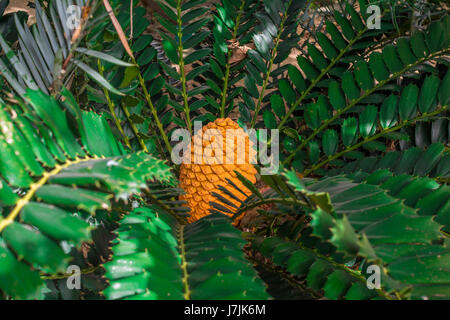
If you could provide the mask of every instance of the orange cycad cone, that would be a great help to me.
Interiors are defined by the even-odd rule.
[[[253,183],[256,183],[256,170],[250,162],[251,157],[254,157],[253,145],[248,136],[232,119],[217,119],[213,122],[206,125],[194,135],[191,142],[190,151],[186,156],[180,168],[180,183],[186,194],[181,196],[180,200],[186,200],[191,210],[188,222],[193,222],[209,214],[212,207],[209,203],[218,201],[213,195],[214,191],[239,207],[240,203],[219,190],[219,186],[225,187],[242,201],[246,199],[245,195],[233,188],[227,181],[228,178],[242,191],[248,196],[252,194],[237,177],[234,171],[237,171]],[[221,204],[234,213],[237,209],[222,203]],[[187,164],[190,155],[191,161]],[[225,213],[231,216],[233,214]]]

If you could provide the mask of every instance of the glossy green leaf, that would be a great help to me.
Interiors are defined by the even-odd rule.
[[[345,146],[350,146],[357,142],[358,134],[358,124],[357,119],[356,119],[352,117],[344,120],[342,127],[342,139]]]
[[[336,81],[331,81],[328,87],[328,94],[330,102],[334,109],[337,110],[343,109],[346,105],[346,100],[343,92],[338,82]]]
[[[437,99],[437,94],[439,87],[440,83],[440,79],[432,74],[426,78],[421,88],[418,103],[419,109],[421,113],[425,113],[433,111],[435,110]]]
[[[278,87],[281,93],[281,94],[288,104],[292,104],[295,103],[296,99],[296,95],[294,90],[292,88],[288,81],[285,79],[281,79],[278,83]]]
[[[364,61],[361,60],[356,63],[356,67],[354,72],[355,74],[355,79],[360,87],[364,90],[369,90],[373,88],[374,82],[371,74],[369,68],[368,64]]]
[[[407,120],[412,119],[416,115],[417,109],[417,105],[419,90],[417,86],[413,84],[410,84],[403,90],[400,98],[399,105],[399,114],[401,120]]]
[[[57,244],[38,231],[32,230],[19,223],[12,223],[6,227],[2,233],[2,235],[5,241],[16,253],[19,257],[24,259],[32,264],[38,265],[51,272],[63,272],[68,258]]]
[[[397,121],[398,107],[398,101],[399,101],[398,97],[394,95],[390,95],[387,99],[385,99],[381,107],[380,114],[380,121],[381,125],[384,129],[389,128],[390,128],[396,125]]]
[[[322,145],[324,152],[327,156],[330,156],[336,153],[338,146],[338,142],[339,142],[338,138],[338,134],[333,130],[327,130],[324,134],[322,138]]]

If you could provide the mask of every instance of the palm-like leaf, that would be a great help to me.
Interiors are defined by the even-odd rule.
[[[92,112],[77,112],[82,115],[77,120],[77,130],[72,130],[68,123],[68,119],[60,104],[55,100],[38,91],[29,91],[25,96],[31,103],[31,107],[25,114],[2,106],[0,113],[2,128],[0,139],[1,148],[0,165],[0,206],[3,212],[3,217],[0,221],[1,260],[0,277],[0,289],[10,296],[16,298],[34,298],[39,296],[39,291],[43,284],[38,271],[51,274],[64,272],[71,257],[60,247],[62,242],[67,241],[79,247],[83,241],[91,241],[90,228],[85,221],[70,214],[76,211],[83,215],[93,215],[99,210],[110,211],[114,201],[128,201],[129,196],[147,188],[147,181],[157,181],[167,184],[173,179],[168,166],[144,153],[126,154],[116,141],[105,119]]]
[[[114,241],[112,261],[105,264],[106,276],[110,285],[103,291],[107,299],[202,299],[268,299],[263,283],[243,255],[242,248],[246,241],[242,239],[238,231],[231,226],[229,218],[220,214],[208,216],[193,224],[186,226],[181,225],[169,214],[143,207],[135,210],[123,219],[117,233],[117,237]]]
[[[347,299],[431,299],[450,298],[450,256],[448,236],[450,231],[448,125],[450,75],[448,64],[450,21],[442,10],[425,20],[420,8],[414,8],[417,19],[407,16],[412,2],[382,1],[381,30],[369,29],[367,7],[373,1],[337,1],[321,12],[324,19],[317,25],[305,26],[314,7],[310,1],[222,0],[216,7],[205,8],[205,0],[160,0],[160,42],[144,32],[149,24],[143,8],[130,11],[129,6],[137,2],[103,1],[115,11],[114,27],[102,18],[113,12],[98,14],[97,24],[86,38],[86,48],[80,48],[80,38],[63,24],[70,1],[52,2],[46,10],[38,9],[38,21],[31,31],[18,23],[20,52],[14,53],[1,37],[0,43],[15,70],[0,66],[3,75],[24,101],[0,109],[0,248],[0,293],[12,298],[75,296],[55,287],[69,262],[94,265],[83,272],[83,282],[93,277],[107,285],[89,283],[85,289],[97,297],[100,290],[109,299],[184,299],[267,298],[265,286],[246,259],[255,263],[261,278],[296,294],[301,291],[314,298]],[[183,218],[189,210],[177,198],[181,193],[167,165],[143,152],[128,154],[115,138],[104,117],[92,112],[81,111],[73,96],[63,88],[60,102],[30,88],[51,92],[69,82],[75,66],[91,75],[102,86],[104,98],[96,86],[87,82],[88,93],[76,90],[78,101],[95,100],[94,110],[108,110],[130,151],[137,146],[165,158],[171,150],[168,134],[181,126],[192,132],[194,120],[208,120],[230,116],[251,127],[279,129],[283,143],[281,173],[257,177],[267,186],[262,190],[238,173],[238,177],[252,195],[243,200],[235,195],[245,193],[230,181],[228,187],[220,186],[210,216],[187,226]],[[93,264],[76,254],[80,244],[88,242],[102,253]],[[250,215],[239,221],[240,226],[250,226],[244,234],[250,246],[222,213],[240,216],[251,211]],[[380,286],[372,290],[368,284],[372,267],[380,271]],[[98,58],[98,73],[80,56]],[[295,46],[301,53],[296,62],[285,63]],[[267,292],[285,298],[269,283]],[[117,86],[125,96],[108,94]],[[92,214],[95,218],[91,226],[84,220]]]
[[[6,79],[14,90],[23,97],[27,88],[35,90],[39,89],[48,94],[55,94],[64,86],[69,86],[73,76],[74,68],[78,67],[89,75],[102,86],[117,94],[123,95],[117,90],[96,71],[82,61],[83,57],[95,57],[118,65],[127,66],[131,65],[106,54],[80,47],[81,36],[85,34],[89,24],[89,17],[82,16],[90,10],[95,10],[97,6],[96,1],[73,1],[51,1],[47,8],[42,8],[38,1],[36,5],[36,24],[29,28],[27,24],[21,22],[15,15],[15,24],[18,34],[20,51],[14,53],[4,38],[0,34],[0,46],[5,51],[7,59],[14,69],[9,68],[0,60],[0,68]]]
[[[448,197],[450,193],[448,188],[427,177],[416,177],[405,174],[411,171],[425,173],[433,170],[440,153],[433,149],[443,150],[442,146],[437,145],[424,153],[423,161],[419,161],[415,167],[399,172],[395,175],[381,164],[373,169],[373,173],[356,172],[345,176],[341,175],[323,179],[319,181],[308,179],[301,180],[295,172],[285,172],[285,179],[273,176],[270,184],[273,189],[262,194],[255,194],[242,204],[239,213],[262,204],[275,204],[274,209],[261,213],[270,217],[289,214],[292,218],[276,227],[272,237],[256,236],[252,249],[268,258],[275,265],[284,268],[285,277],[294,276],[299,277],[304,285],[321,297],[321,291],[329,299],[361,299],[382,298],[386,299],[409,298],[448,298],[448,280],[445,274],[450,262],[446,233],[449,229]],[[367,286],[367,280],[371,274],[365,270],[371,265],[377,265],[382,272],[380,290],[370,290]],[[221,212],[221,205],[216,203],[216,210]],[[403,166],[397,166],[400,170],[408,166],[402,161]],[[389,166],[388,160],[379,160]],[[431,263],[424,264],[424,259]],[[411,268],[407,271],[406,264]],[[291,194],[288,199],[285,194]]]

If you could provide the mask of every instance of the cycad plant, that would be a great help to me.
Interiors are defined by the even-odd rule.
[[[4,55],[0,57],[0,71],[6,82],[1,93],[0,130],[0,299],[290,299],[298,295],[314,299],[450,299],[449,110],[450,95],[449,48],[450,16],[439,4],[414,1],[352,1],[248,0],[175,0],[155,1],[160,8],[152,21],[137,1],[83,1],[53,0],[45,4],[36,1],[36,23],[30,27],[16,19],[18,40],[0,37]],[[209,128],[239,127],[242,136],[279,161],[278,169],[267,174],[266,163],[239,164],[181,163],[173,160],[178,141],[172,137],[183,128],[193,142]],[[77,28],[69,30],[66,24],[72,4],[83,14]],[[190,210],[189,206],[209,209],[206,217]],[[260,129],[271,129],[271,135],[262,134]]]

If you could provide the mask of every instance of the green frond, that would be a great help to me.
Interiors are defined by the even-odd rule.
[[[347,0],[331,1],[277,0],[152,0],[149,5],[137,0],[53,0],[36,2],[36,23],[26,23],[23,14],[4,15],[8,1],[0,1],[0,250],[0,299],[122,299],[126,300],[297,299],[340,299],[357,300],[450,299],[449,105],[450,99],[449,45],[450,19],[444,7],[436,2]],[[229,118],[250,134],[255,129],[275,129],[268,140],[265,133],[257,130],[257,155],[279,156],[279,171],[264,175],[262,159],[254,163],[256,182],[239,174],[239,164],[233,164],[239,183],[226,179],[227,185],[215,185],[222,168],[170,163],[176,130],[198,131],[198,120],[206,124],[219,118]],[[210,215],[187,225],[193,201],[209,201]],[[80,28],[70,26],[76,12],[67,9],[73,4],[83,9]],[[187,167],[190,188],[180,189],[177,175]],[[376,3],[382,15],[376,18],[367,8]],[[68,284],[73,279],[80,280],[81,288],[73,291]],[[375,17],[380,24],[378,29],[370,25]]]
[[[330,259],[307,247],[302,247],[298,244],[275,237],[270,237],[265,239],[259,239],[254,242],[252,248],[264,256],[272,261],[275,266],[283,268],[280,276],[286,278],[290,276],[301,278],[301,283],[295,283],[294,286],[298,286],[302,292],[306,291],[311,293],[312,296],[319,297],[324,296],[329,299],[347,299],[351,300],[384,299],[390,299],[387,293],[380,290],[368,290],[366,280],[360,271],[351,269],[335,263]]]
[[[59,102],[38,91],[28,91],[25,97],[29,102],[34,113],[10,115],[15,111],[2,106],[0,112],[1,126],[0,145],[0,204],[4,216],[0,219],[1,265],[0,289],[13,298],[24,299],[38,298],[39,290],[43,284],[39,272],[46,274],[64,273],[71,258],[69,254],[63,250],[62,242],[72,243],[78,247],[85,241],[92,241],[91,234],[92,227],[80,217],[76,217],[71,213],[80,212],[84,218],[101,210],[111,211],[114,202],[128,202],[129,197],[146,189],[149,181],[170,185],[174,185],[174,179],[167,165],[145,153],[123,154],[112,134],[104,118],[92,112],[74,112],[82,114],[82,118],[78,120],[79,127],[74,131],[69,125],[67,115]],[[76,137],[81,137],[81,142]]]
[[[289,182],[310,193],[327,193],[331,199],[332,212],[326,212],[320,207],[308,209],[304,212],[310,219],[308,224],[298,229],[298,225],[290,223],[280,226],[280,237],[288,237],[290,242],[278,237],[255,240],[254,248],[270,259],[276,265],[283,267],[287,273],[304,279],[308,287],[316,291],[322,290],[325,296],[332,299],[348,298],[353,299],[366,299],[379,296],[390,299],[405,298],[421,299],[424,295],[433,299],[439,298],[444,299],[443,293],[449,284],[445,274],[449,264],[448,240],[442,231],[448,230],[448,188],[426,178],[416,178],[405,175],[396,176],[382,175],[383,169],[364,179],[339,176],[324,179],[320,181],[304,180],[303,184],[295,178]],[[377,265],[381,271],[381,290],[367,290],[366,279],[372,274],[365,271],[369,265]],[[406,263],[412,271],[400,270]],[[357,259],[358,263],[347,265],[352,259]],[[319,275],[317,267],[324,271]],[[376,176],[385,177],[377,181]],[[407,296],[400,295],[407,291]],[[431,262],[423,264],[424,260]]]
[[[101,59],[117,65],[126,66],[131,65],[104,53],[79,47],[80,41],[79,37],[84,36],[87,21],[83,20],[81,11],[74,16],[80,16],[80,25],[76,26],[75,21],[70,8],[77,5],[80,11],[82,6],[93,5],[92,11],[97,9],[97,4],[83,0],[81,1],[50,1],[48,5],[43,8],[40,3],[36,3],[36,24],[30,29],[27,24],[15,16],[15,27],[17,31],[20,50],[16,52],[12,51],[4,37],[0,33],[0,46],[5,52],[9,64],[5,64],[0,60],[0,69],[6,76],[7,81],[17,94],[23,97],[27,88],[34,90],[39,89],[48,94],[57,94],[63,87],[68,85],[73,75],[73,69],[77,66],[102,86],[116,94],[123,95],[123,93],[117,90],[95,70],[80,60],[84,56]],[[73,27],[69,24],[73,19]]]
[[[444,41],[432,49],[428,49],[422,54],[422,48],[428,48],[430,42],[434,39],[431,33],[415,33],[408,41],[410,50],[416,52],[413,60],[406,62],[394,57],[405,55],[405,47],[389,45],[385,47],[381,53],[373,53],[368,62],[359,59],[352,70],[346,72],[342,77],[342,81],[334,80],[327,85],[328,91],[328,98],[322,95],[317,98],[317,102],[307,105],[303,112],[309,131],[298,133],[305,137],[284,160],[284,164],[289,164],[295,159],[311,163],[318,162],[322,153],[324,158],[305,172],[309,174],[334,160],[339,158],[346,153],[362,147],[372,150],[384,151],[384,145],[374,141],[408,125],[438,116],[445,112],[448,108],[446,95],[439,92],[446,92],[448,75],[431,75],[425,78],[422,83],[406,85],[399,93],[386,94],[390,83],[402,75],[406,81],[415,69],[430,60],[434,60],[445,55],[448,50],[448,44]],[[446,29],[445,19],[435,22],[433,26],[438,34]],[[346,147],[340,152],[338,131],[332,127],[341,125],[342,141]],[[287,103],[294,101],[285,94],[284,98]],[[301,95],[294,105],[303,99]],[[302,70],[307,74],[306,64]],[[296,73],[295,77],[301,77],[301,73]],[[308,153],[301,153],[304,149],[308,149]],[[318,72],[311,79],[317,79]],[[278,127],[285,125],[282,120]],[[360,136],[363,141],[357,143]],[[379,74],[383,70],[383,75]]]
[[[407,149],[402,152],[398,151],[389,152],[382,156],[361,157],[355,154],[359,159],[346,163],[343,168],[329,170],[326,174],[331,176],[343,173],[347,174],[358,175],[362,178],[366,178],[370,174],[387,169],[393,174],[397,175],[406,174],[416,176],[430,177],[439,180],[448,178],[449,174],[449,167],[448,162],[450,158],[448,152],[446,152],[442,144],[437,143],[431,145],[425,150],[415,147]]]
[[[109,285],[103,292],[107,299],[163,299],[167,300],[184,299],[202,300],[227,299],[268,299],[263,283],[259,278],[243,254],[242,249],[246,241],[241,238],[239,231],[232,227],[230,219],[223,215],[217,214],[205,217],[195,223],[186,226],[178,224],[170,215],[143,207],[135,210],[123,218],[117,231],[117,237],[114,241],[112,260],[104,265]]]

